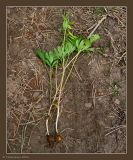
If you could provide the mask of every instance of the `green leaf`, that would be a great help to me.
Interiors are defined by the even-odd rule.
[[[52,66],[53,67],[57,66],[59,62],[57,58],[56,60],[53,61]]]
[[[82,41],[80,42],[78,48],[77,46],[78,50],[79,51],[84,49],[84,40],[80,40]]]
[[[88,51],[93,52],[95,51],[95,48],[89,48]]]
[[[51,65],[53,63],[54,57],[52,51],[50,51],[49,54],[48,59]]]
[[[75,44],[78,49],[81,39],[77,38],[79,39],[77,39]]]
[[[90,52],[94,52],[95,50],[95,48],[89,48],[85,50],[84,49],[85,53],[90,54]]]
[[[75,47],[71,42],[67,42],[65,45],[65,51],[64,49],[65,53],[65,56],[69,56],[75,49]]]
[[[48,61],[49,57],[49,53],[47,51],[44,55],[45,59],[47,59]]]
[[[45,59],[45,64],[49,66],[50,68],[51,66],[51,65],[49,61],[50,60]]]
[[[100,39],[100,36],[97,34],[92,35],[89,39],[91,44],[95,42]]]
[[[71,31],[72,27],[71,25],[70,25],[68,25],[68,29],[70,29]]]
[[[63,20],[63,29],[65,30],[69,27],[70,28],[69,24],[69,20],[68,15],[64,15],[63,18],[64,22]]]
[[[63,40],[63,45],[59,46],[52,51],[46,52],[47,51],[38,50],[37,49],[36,54],[43,62],[44,63],[50,67],[54,67],[60,65],[58,64],[62,63],[63,58],[65,59],[66,57],[71,55],[74,51],[86,51],[93,52],[94,50],[94,48],[91,48],[92,44],[96,41],[100,39],[100,36],[97,34],[92,35],[91,37],[86,39],[86,38],[79,36],[75,36],[72,31],[71,33],[72,26],[71,26],[72,24],[69,19],[68,15],[64,15],[63,18],[63,29],[65,40],[64,42]]]
[[[38,50],[37,49],[36,54],[43,62],[45,60],[45,56],[43,55],[46,53],[40,50]]]
[[[59,49],[58,47],[58,52],[56,54],[59,60],[61,60],[63,56],[63,50],[61,46]]]
[[[69,22],[65,21],[63,23],[63,28],[65,31],[68,27],[68,23]]]
[[[78,37],[74,35],[73,34],[73,33],[69,31],[68,32],[68,36],[73,39],[76,39]]]
[[[89,39],[86,39],[85,42],[85,46],[89,47],[87,48],[91,47],[91,43]]]

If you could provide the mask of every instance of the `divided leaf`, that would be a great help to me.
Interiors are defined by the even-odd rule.
[[[72,29],[71,25],[69,24],[71,24],[69,20],[68,15],[64,15],[63,18],[63,28],[64,30],[71,29]]]
[[[43,62],[45,60],[44,53],[43,51],[39,50],[38,51],[37,49],[36,54]]]
[[[80,51],[94,52],[94,48],[92,48],[92,44],[101,38],[100,37],[98,34],[95,34],[91,36],[92,37],[86,39],[81,37],[75,36],[70,30],[72,29],[71,24],[72,24],[69,20],[68,15],[64,15],[63,18],[63,25],[64,35],[66,32],[65,38],[65,42],[63,42],[63,45],[59,46],[52,51],[46,52],[41,50],[37,50],[36,53],[37,55],[43,62],[44,63],[50,67],[54,67],[59,65],[62,61],[64,59],[69,56],[75,51],[82,52]]]
[[[93,34],[89,39],[91,44],[95,42],[100,39],[100,36],[97,34]]]

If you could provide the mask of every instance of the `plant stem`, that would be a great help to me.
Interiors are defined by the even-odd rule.
[[[81,51],[82,50],[78,51],[78,53],[70,60],[68,64],[66,64],[65,69],[75,60],[76,57],[76,60],[81,52]]]
[[[59,115],[60,111],[59,113],[60,108],[59,110],[60,105],[60,101],[62,93],[66,83],[67,83],[68,80],[70,76],[75,63],[77,59],[79,54],[80,54],[81,51],[80,50],[74,58],[73,56],[73,59],[65,66],[63,66],[63,71],[61,80],[60,85],[59,95],[57,107],[57,115],[55,124],[56,128],[56,133],[58,133],[58,125]],[[72,62],[73,62],[72,66],[68,75],[64,83],[64,86],[63,83],[65,72],[67,68]]]
[[[63,65],[62,69],[63,68],[61,80],[59,85],[56,89],[56,94],[55,92],[54,98],[50,106],[49,112],[48,113],[48,117],[49,115],[50,117],[50,113],[54,102],[57,97],[56,97],[59,90],[59,94],[57,106],[57,114],[56,118],[55,127],[56,133],[58,133],[58,123],[60,111],[60,101],[62,93],[69,78],[73,69],[75,63],[78,57],[81,52],[81,49],[71,60],[68,64],[67,63],[65,67],[63,62],[62,66]],[[66,69],[67,69],[72,62],[73,62],[72,66],[64,83],[63,85],[63,83]],[[49,117],[46,119],[46,125],[47,133],[49,136],[48,123]]]
[[[65,69],[63,67],[62,79],[61,77],[60,87],[59,94],[57,107],[57,111],[56,124],[55,129],[56,127],[56,133],[58,133],[58,125],[59,113],[60,101],[62,93],[62,89],[64,78],[65,73]]]
[[[50,104],[51,103],[48,113],[48,117],[49,116],[46,120],[46,130],[47,130],[46,134],[49,135],[48,123],[50,115],[51,110],[54,102],[56,98],[58,91],[59,89],[59,96],[57,106],[57,112],[56,121],[56,125],[55,129],[56,127],[56,132],[58,132],[57,126],[58,122],[59,114],[59,106],[61,97],[62,89],[63,82],[65,73],[64,63],[65,61],[64,57],[62,56],[63,57],[63,61],[62,66],[63,70],[60,85],[59,83],[59,87],[57,87],[58,83],[57,85],[57,76],[56,79],[56,90],[53,101],[52,100],[52,104],[50,100]],[[64,47],[66,36],[66,29],[64,32],[64,36],[62,46],[63,44],[63,49],[62,54],[64,51]],[[57,73],[57,66],[56,68],[56,75]],[[51,87],[51,83],[53,82],[51,82],[50,83],[50,89]],[[51,80],[52,79],[50,77],[50,80],[51,81]],[[50,75],[50,76],[51,77],[51,74]],[[51,97],[51,94],[50,95]]]
[[[55,87],[56,85],[55,89],[56,88],[55,92],[56,94],[58,86],[57,75],[57,67],[56,65],[55,76]]]
[[[73,57],[73,59],[65,66],[66,69],[73,62],[72,66],[69,72],[68,75],[66,78],[65,82],[64,82],[63,90],[65,88],[65,86],[71,74],[75,64],[80,53],[81,53],[81,50],[76,54],[76,56]],[[74,61],[74,62],[73,61]]]
[[[52,71],[53,71],[51,67],[50,69],[49,73],[50,71],[49,76],[49,82],[50,88],[49,93],[50,99],[49,97],[50,106],[51,104],[52,90]],[[48,122],[48,121],[50,114],[52,106],[51,105],[48,113],[48,118],[46,120],[46,130],[47,130],[46,134],[49,135]]]
[[[50,105],[51,103],[52,91],[52,76],[53,70],[54,69],[50,68]]]
[[[60,83],[60,84],[59,88],[60,86],[59,93],[59,94],[57,106],[57,114],[56,118],[55,127],[56,133],[58,133],[58,124],[60,109],[60,101],[62,93],[63,81],[64,81],[65,71],[66,70],[64,64],[65,66],[65,59],[63,55],[62,58],[63,56],[62,70],[63,68],[62,75]],[[63,43],[62,46],[63,44],[63,49],[62,53],[64,53],[64,46],[66,38],[66,30],[65,28],[64,35]]]

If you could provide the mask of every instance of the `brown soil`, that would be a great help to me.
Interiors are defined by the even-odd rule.
[[[7,151],[13,153],[86,153],[126,153],[126,8],[124,7],[8,7],[7,10]],[[54,48],[60,43],[62,36],[60,29],[62,24],[62,14],[67,11],[70,15],[70,19],[74,21],[74,33],[87,37],[92,30],[91,27],[99,21],[104,15],[108,15],[95,32],[99,34],[102,38],[95,46],[100,47],[100,51],[97,50],[92,56],[81,54],[75,66],[79,74],[78,76],[75,71],[74,71],[66,87],[61,106],[62,111],[59,120],[59,129],[63,137],[63,141],[50,148],[46,140],[46,131],[45,122],[49,105],[48,76],[46,68],[42,63],[35,55],[34,50],[39,47],[45,50],[50,50]]]

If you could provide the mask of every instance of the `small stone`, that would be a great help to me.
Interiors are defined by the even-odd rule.
[[[120,103],[119,99],[117,99],[113,102],[118,105],[120,104]]]
[[[34,98],[38,97],[40,93],[38,92],[34,92],[33,96]]]
[[[108,57],[108,54],[104,54],[103,53],[104,57]]]
[[[99,96],[98,101],[101,101],[103,99],[100,97]]]
[[[89,109],[92,107],[92,103],[85,103],[85,107]]]

